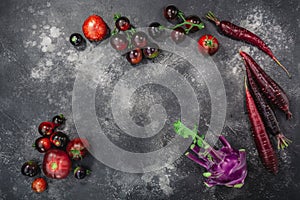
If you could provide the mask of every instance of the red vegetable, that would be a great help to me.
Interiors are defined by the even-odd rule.
[[[218,51],[219,47],[219,43],[217,39],[211,35],[204,35],[200,37],[198,41],[198,48],[200,52],[206,53],[210,55],[212,55]]]
[[[249,67],[253,75],[253,77],[256,81],[260,87],[266,98],[270,100],[270,102],[286,113],[287,120],[288,119],[292,118],[292,114],[289,109],[289,101],[287,96],[280,86],[264,72],[262,68],[246,53],[241,51],[240,54],[246,64],[246,67]]]
[[[39,133],[43,136],[49,136],[54,132],[55,128],[55,124],[51,122],[43,122],[39,125],[38,129]]]
[[[50,178],[58,179],[62,179],[67,177],[71,169],[72,164],[70,159],[69,158],[67,153],[61,150],[57,149],[52,149],[48,151],[47,151],[45,155],[44,154],[43,167],[43,171],[46,176]]]
[[[50,136],[50,141],[55,147],[63,149],[66,148],[67,145],[69,141],[69,139],[67,135],[64,133],[59,131],[54,133]]]
[[[278,160],[274,150],[270,141],[264,125],[261,117],[258,111],[253,98],[247,86],[246,79],[245,77],[245,84],[246,100],[249,119],[252,127],[252,132],[256,147],[261,159],[263,164],[267,169],[275,174],[279,173],[278,172]]]
[[[47,183],[45,179],[43,178],[36,178],[32,183],[32,190],[38,193],[40,193],[44,192],[47,188]]]
[[[40,153],[44,153],[50,149],[51,149],[52,145],[50,139],[46,137],[41,137],[37,139],[36,140],[34,145],[33,145]]]
[[[72,140],[68,143],[66,150],[70,158],[75,159],[73,160],[78,160],[83,158],[87,153],[87,149],[88,143],[86,139],[80,138],[76,138]]]
[[[277,138],[277,147],[278,149],[282,149],[288,146],[288,143],[291,142],[290,140],[285,137],[281,131],[275,114],[272,109],[268,104],[266,100],[260,92],[258,87],[254,80],[253,79],[250,69],[246,65],[247,78],[249,83],[250,89],[251,90],[258,109],[260,113],[269,134],[270,133]]]
[[[108,31],[107,26],[103,19],[100,16],[96,15],[90,15],[84,22],[82,28],[84,34],[87,39],[91,41],[97,42],[103,40],[106,36]]]
[[[213,21],[219,28],[221,32],[225,35],[230,37],[234,39],[240,40],[248,43],[257,47],[268,55],[286,72],[289,77],[291,77],[291,76],[288,71],[278,60],[274,55],[270,48],[267,45],[261,38],[250,31],[244,28],[238,26],[228,21],[219,21],[212,12],[209,12],[206,16],[209,20]]]

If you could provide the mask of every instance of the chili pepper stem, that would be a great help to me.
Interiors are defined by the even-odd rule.
[[[289,78],[291,78],[291,76],[287,69],[280,63],[276,57],[272,57],[273,60],[285,71]]]

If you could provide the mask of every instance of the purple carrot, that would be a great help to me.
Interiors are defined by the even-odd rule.
[[[250,70],[255,80],[260,87],[262,91],[265,96],[271,103],[275,105],[281,110],[285,112],[286,114],[287,119],[289,119],[293,116],[289,109],[289,101],[287,96],[283,90],[276,83],[273,79],[267,75],[259,65],[255,62],[253,58],[246,53],[240,50],[240,54],[243,59],[245,63],[246,68],[248,67]]]
[[[286,147],[288,147],[288,143],[292,142],[284,136],[280,129],[278,121],[275,114],[272,109],[268,104],[268,103],[259,90],[259,89],[252,76],[250,69],[246,67],[247,78],[249,83],[249,88],[252,93],[258,109],[264,122],[266,128],[268,132],[269,133],[276,137],[277,141],[277,147],[278,149],[282,149]]]
[[[263,164],[267,169],[275,174],[279,173],[278,172],[278,159],[270,141],[262,119],[259,113],[256,105],[247,85],[246,76],[245,78],[245,85],[246,101],[249,119],[251,124],[252,130],[252,135],[258,152],[260,156],[261,160]]]

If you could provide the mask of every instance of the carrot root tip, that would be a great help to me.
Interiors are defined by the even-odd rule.
[[[278,149],[283,149],[289,146],[290,143],[292,143],[292,141],[284,136],[283,134],[279,134],[276,136],[277,140],[277,145]]]
[[[287,69],[282,65],[276,57],[273,57],[273,60],[285,71],[289,78],[291,78],[291,75]]]
[[[292,119],[292,113],[289,111],[286,112],[286,117],[288,120]]]

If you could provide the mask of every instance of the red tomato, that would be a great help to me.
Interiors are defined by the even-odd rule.
[[[87,39],[91,41],[95,41],[95,42],[103,40],[107,34],[107,26],[103,19],[100,16],[96,15],[90,15],[84,22],[82,28],[84,34]]]
[[[45,179],[43,178],[36,178],[32,183],[32,190],[38,193],[40,193],[46,190],[47,187],[47,183]]]
[[[52,146],[50,141],[49,138],[45,137],[41,137],[39,138],[35,141],[34,147],[39,151],[39,152],[44,153],[50,149],[51,149],[51,145]]]
[[[86,155],[87,151],[88,143],[86,139],[80,138],[76,138],[72,140],[68,143],[66,150],[70,158],[77,160],[81,159]]]
[[[55,124],[51,122],[43,122],[39,125],[38,129],[39,133],[43,136],[49,136],[53,133],[55,128]]]
[[[200,52],[210,54],[208,55],[212,55],[218,51],[219,47],[219,43],[217,39],[211,35],[204,35],[200,37],[198,41],[198,48]]]
[[[43,167],[43,171],[46,176],[50,178],[58,179],[62,179],[67,177],[71,169],[72,164],[70,159],[69,158],[67,153],[61,150],[57,149],[51,149],[44,154]]]

